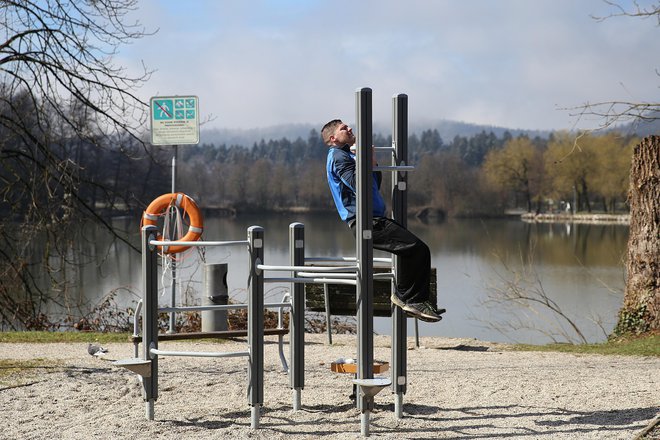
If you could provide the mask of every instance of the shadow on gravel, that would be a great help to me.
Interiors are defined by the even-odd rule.
[[[602,411],[598,411],[586,413],[584,412],[571,412],[576,415],[565,421],[560,420],[554,421],[541,421],[537,422],[538,425],[549,426],[558,426],[576,424],[584,424],[604,426],[623,425],[627,425],[635,422],[646,421],[654,418],[660,411],[660,407],[652,407],[648,408],[642,408]]]

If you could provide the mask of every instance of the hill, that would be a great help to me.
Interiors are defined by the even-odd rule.
[[[294,140],[299,137],[306,140],[314,129],[319,134],[323,123],[314,124],[308,123],[306,124],[285,124],[265,127],[246,129],[214,128],[201,130],[201,143],[251,146],[261,140],[280,139],[285,137],[290,140]],[[420,135],[424,130],[436,129],[444,141],[449,142],[456,136],[470,137],[483,131],[487,133],[492,132],[499,137],[507,131],[515,137],[520,134],[526,134],[532,137],[539,136],[544,138],[549,135],[549,131],[514,129],[503,127],[492,126],[445,120],[438,120],[434,121],[411,121],[409,127],[409,133]],[[390,123],[374,122],[373,128],[374,134],[380,134],[386,137],[391,134],[392,128]]]

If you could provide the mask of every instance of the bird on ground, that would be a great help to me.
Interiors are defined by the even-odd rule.
[[[108,354],[108,350],[100,346],[95,344],[89,343],[88,346],[87,350],[90,355],[99,357],[100,356],[104,356],[107,352]]]

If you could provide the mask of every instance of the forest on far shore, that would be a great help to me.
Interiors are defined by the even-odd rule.
[[[449,141],[443,140],[435,129],[409,136],[409,163],[417,168],[409,174],[409,207],[412,212],[428,208],[448,216],[498,216],[511,209],[533,212],[564,210],[573,203],[577,203],[577,212],[627,212],[626,197],[632,148],[640,139],[613,133],[598,136],[591,134],[552,133],[547,138],[520,136],[513,137],[507,131],[500,137],[484,131],[471,137],[456,136]],[[269,210],[303,209],[318,210],[334,209],[325,178],[325,160],[328,147],[323,144],[318,132],[312,130],[307,138],[264,140],[249,147],[206,144],[180,147],[177,169],[177,187],[194,198],[201,206],[231,209],[239,213]],[[375,146],[391,146],[391,136],[374,135]],[[381,189],[386,197],[391,187],[391,175],[385,173]],[[392,154],[381,151],[378,155],[379,164],[390,164]],[[166,166],[173,152],[166,148],[159,153]],[[160,171],[164,181],[171,170],[165,166]],[[160,188],[169,188],[167,183]]]

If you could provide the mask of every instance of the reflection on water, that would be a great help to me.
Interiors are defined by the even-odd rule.
[[[408,226],[426,241],[431,248],[433,265],[437,268],[439,305],[448,309],[443,321],[437,324],[420,323],[420,334],[456,337],[473,337],[486,340],[541,343],[550,341],[544,334],[527,328],[525,317],[530,316],[534,325],[541,326],[545,332],[552,332],[556,325],[566,325],[544,310],[534,311],[519,309],[513,313],[504,307],[486,304],[493,290],[506,281],[524,274],[538,284],[580,327],[590,341],[599,341],[605,338],[602,328],[608,333],[613,328],[623,295],[624,278],[622,261],[628,237],[628,227],[619,225],[597,225],[535,224],[512,220],[476,220],[470,219],[426,224],[411,220]],[[265,228],[265,262],[269,264],[288,264],[288,226],[296,220],[305,224],[306,256],[355,255],[354,240],[349,229],[332,213],[324,215],[277,215],[206,219],[204,238],[208,240],[244,240],[248,226],[259,225]],[[80,303],[91,305],[113,289],[122,288],[117,300],[130,306],[140,293],[140,256],[122,244],[115,244],[107,251],[109,238],[98,232],[93,237],[99,242],[95,246],[88,244],[85,252],[98,263],[87,266],[81,275]],[[245,247],[207,248],[203,259],[207,263],[227,262],[229,266],[228,282],[231,296],[240,297],[246,292],[247,254]],[[183,262],[180,271],[191,280],[182,287],[194,301],[202,290],[203,271],[196,252],[191,252]],[[131,242],[139,243],[138,226],[134,221],[118,220],[132,233]],[[376,317],[375,331],[390,334],[390,319]],[[267,285],[270,295],[279,297],[285,287]],[[169,291],[161,296],[162,305],[169,303]],[[504,326],[522,327],[501,334]],[[412,335],[412,319],[409,331]]]

